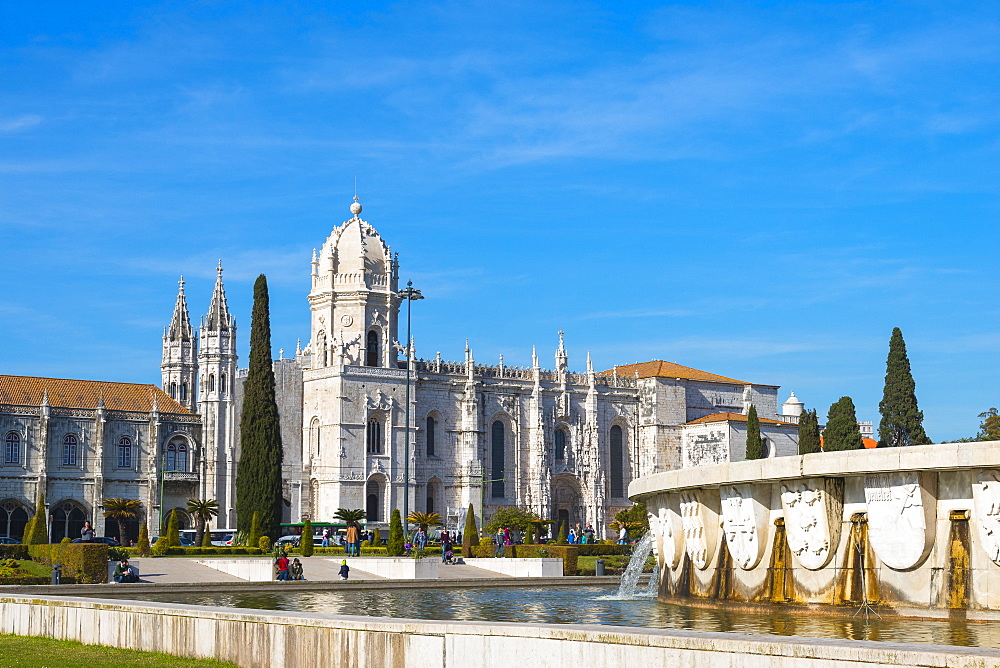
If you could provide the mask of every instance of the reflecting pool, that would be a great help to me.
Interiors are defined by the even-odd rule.
[[[767,612],[689,606],[664,603],[649,597],[624,601],[616,597],[617,587],[585,586],[470,588],[424,588],[393,591],[388,583],[386,589],[274,593],[143,594],[130,597],[124,591],[115,598],[213,606],[400,618],[558,624],[600,624],[665,629],[679,629],[900,642],[908,642],[1000,648],[1000,621],[969,622],[955,619],[877,618],[852,617],[853,610],[819,614],[800,608],[776,608]]]

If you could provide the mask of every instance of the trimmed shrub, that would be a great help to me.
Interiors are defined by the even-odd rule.
[[[578,550],[579,556],[598,556],[621,555],[630,555],[633,546],[599,543],[591,544],[574,545]]]
[[[310,520],[306,520],[303,524],[300,545],[300,552],[303,557],[312,557],[314,549],[312,525]]]
[[[109,547],[108,552],[108,561],[121,561],[122,558],[128,558],[129,554],[128,550],[123,547]]]
[[[262,536],[257,540],[257,545],[262,551],[267,552],[271,551],[272,546],[271,539],[267,536]]]
[[[372,538],[370,544],[371,547],[382,547],[382,540],[380,528],[377,527],[372,530]],[[363,542],[368,542],[367,540]]]
[[[261,520],[259,510],[253,513],[250,531],[246,543],[249,546],[259,546],[261,534]]]
[[[68,544],[72,543],[72,539],[68,537],[64,537],[60,542],[60,544]]]
[[[578,558],[579,554],[577,546],[564,546],[548,544],[549,545],[526,545],[504,546],[504,555],[508,558],[561,558],[563,562],[563,575],[576,575],[578,568]],[[495,548],[491,546],[480,546],[473,548],[473,556],[477,558],[494,558]]]
[[[144,521],[140,528],[138,540],[136,547],[136,553],[141,556],[145,557],[151,555],[151,547],[149,539],[148,528],[147,523]]]
[[[557,540],[557,544],[562,545],[568,544],[568,522],[561,522],[560,525]]]
[[[178,520],[176,514],[176,510],[172,510],[169,517],[165,539],[169,547],[178,547],[181,545],[180,540]],[[162,536],[159,540],[165,540]]]
[[[402,524],[401,515],[398,509],[394,509],[391,516],[389,536],[386,547],[388,556],[402,556],[405,554],[403,529]]]
[[[23,539],[23,544],[29,544],[40,545],[49,543],[49,537],[47,534],[45,502],[43,493],[39,497],[34,515],[26,528]]]
[[[4,544],[0,546],[0,560],[9,559],[21,560],[22,561],[31,559],[28,553],[29,545],[21,544],[8,545]]]
[[[474,507],[470,502],[467,513],[463,536],[462,544],[463,554],[472,554],[472,548],[480,544],[477,525],[476,526]]]
[[[213,547],[211,540],[211,536],[210,532],[208,528],[203,532],[202,542],[200,547],[207,548]]]
[[[83,584],[105,583],[107,579],[108,545],[101,543],[78,543],[66,545],[61,544],[47,545],[32,545],[27,547],[31,560],[50,566],[57,563],[62,565],[62,570],[65,575],[74,578],[76,582]]]

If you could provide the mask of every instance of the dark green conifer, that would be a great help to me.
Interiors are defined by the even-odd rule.
[[[466,557],[473,557],[473,547],[480,545],[478,532],[478,528],[476,524],[475,513],[472,503],[469,503],[462,539],[462,554]]]
[[[168,547],[181,547],[178,519],[176,513],[176,509],[173,509],[170,514],[165,538],[161,538],[161,540],[166,540]]]
[[[821,452],[819,428],[817,412],[814,408],[813,410],[805,410],[800,417],[798,433],[798,452],[801,455]]]
[[[310,520],[306,520],[303,524],[300,542],[300,552],[303,557],[310,557],[314,554],[313,535],[312,525]]]
[[[36,544],[48,544],[50,541],[47,529],[46,514],[44,497],[44,493],[39,496],[36,506],[35,514],[33,515],[25,529],[22,542],[27,545]]]
[[[895,327],[890,338],[883,397],[879,405],[881,417],[879,428],[879,446],[903,446],[929,444],[930,440],[927,436],[922,425],[923,413],[918,409],[914,383],[904,341],[900,329]]]
[[[253,511],[249,533],[247,539],[247,545],[253,547],[258,547],[261,535],[261,517],[259,511]]]
[[[763,442],[760,431],[760,425],[758,415],[755,406],[751,405],[748,412],[747,419],[746,452],[745,459],[750,460],[760,459],[764,457]]]
[[[278,411],[275,399],[275,382],[272,364],[268,290],[265,276],[261,274],[255,282],[250,341],[249,366],[244,388],[244,402],[240,426],[241,452],[237,470],[236,493],[237,528],[243,532],[249,531],[254,511],[261,512],[259,535],[278,536],[282,507],[281,484],[282,446]]]
[[[389,536],[387,542],[387,556],[402,556],[405,554],[404,539],[401,516],[399,509],[394,509],[391,516],[389,532]]]
[[[844,396],[832,405],[829,411],[827,424],[823,435],[824,443],[825,452],[851,450],[863,448],[862,438],[857,422],[855,407],[850,397]]]
[[[568,544],[568,521],[564,522],[561,522],[560,525],[557,538],[557,544],[562,545]]]

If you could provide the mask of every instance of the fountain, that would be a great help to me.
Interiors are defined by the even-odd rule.
[[[634,546],[632,557],[622,577],[617,598],[626,599],[632,599],[637,598],[636,589],[646,561],[653,551],[653,537],[652,532],[647,532]],[[656,595],[656,584],[653,585],[652,597]],[[656,582],[655,573],[652,582]]]

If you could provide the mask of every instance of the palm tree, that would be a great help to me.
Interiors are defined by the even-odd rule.
[[[339,519],[346,523],[355,522],[366,518],[366,512],[361,509],[353,509],[339,508],[334,515],[334,519]]]
[[[116,520],[118,524],[119,531],[118,538],[122,545],[127,545],[126,528],[126,522],[130,520],[137,520],[141,518],[143,511],[143,505],[140,500],[119,498],[104,498],[103,503],[104,509],[103,513],[105,517]]]
[[[187,513],[194,518],[196,522],[196,534],[194,542],[195,546],[202,546],[206,524],[210,520],[218,515],[219,508],[217,500],[213,499],[196,499],[192,498],[187,501]]]
[[[422,530],[426,531],[429,526],[437,526],[442,523],[440,514],[414,511],[409,514],[407,518],[407,521],[412,524],[417,524]]]

